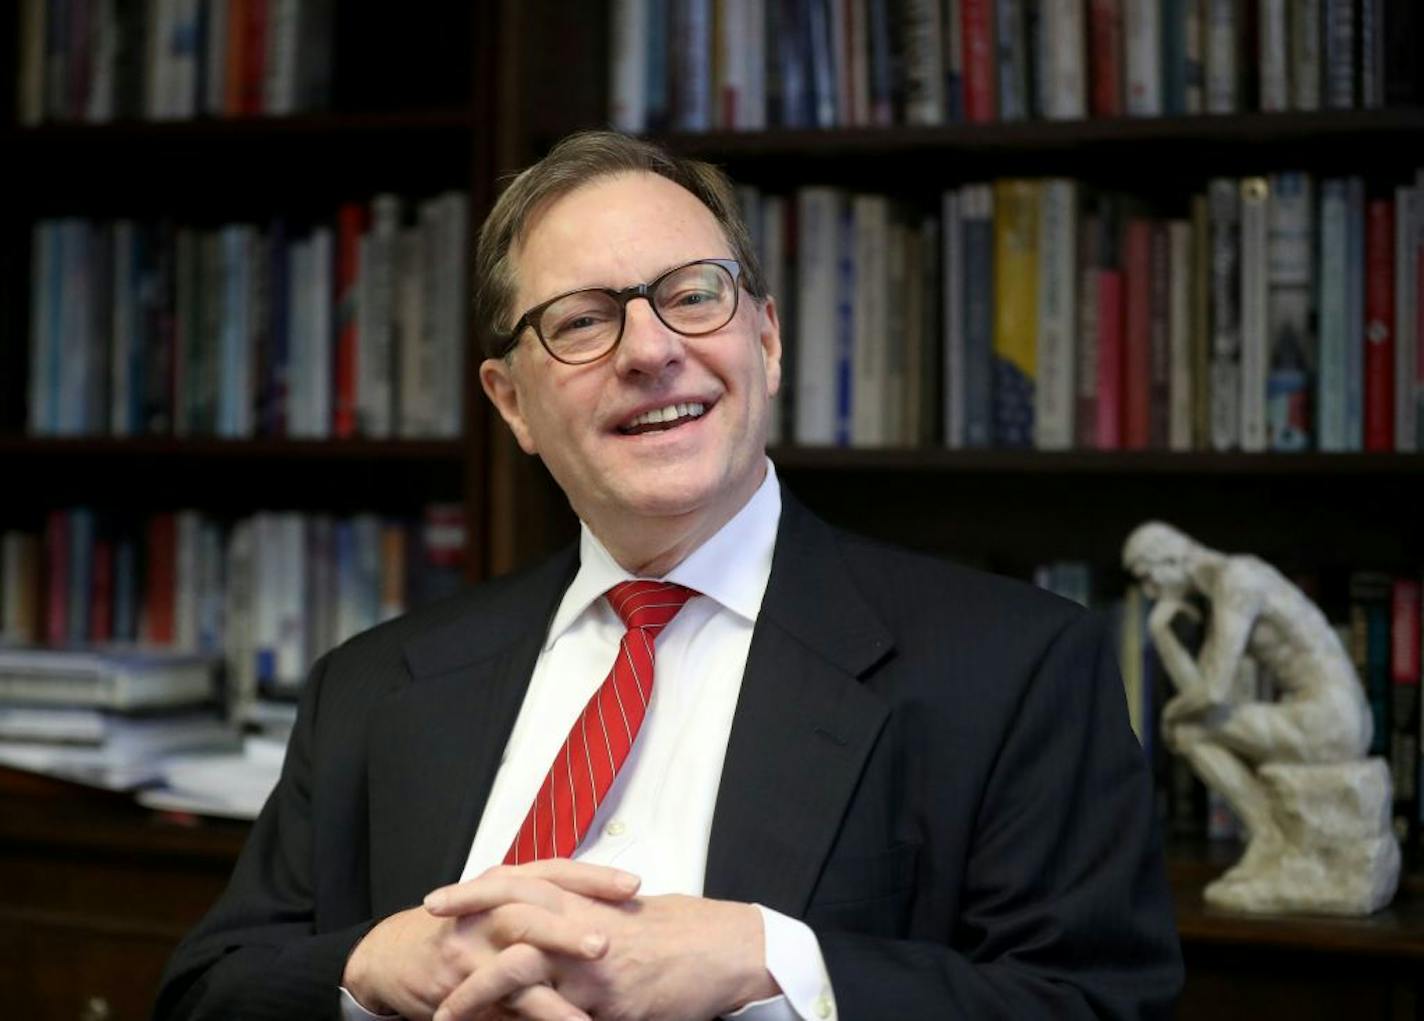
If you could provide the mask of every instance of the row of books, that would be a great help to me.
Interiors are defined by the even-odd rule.
[[[1421,579],[1424,573],[1408,575],[1377,571],[1356,571],[1341,579],[1340,591],[1329,591],[1322,606],[1339,621],[1334,625],[1369,701],[1374,733],[1367,755],[1381,757],[1390,765],[1394,795],[1393,827],[1402,845],[1424,850],[1424,753],[1420,739],[1424,716],[1420,695],[1424,672],[1421,662]],[[1206,790],[1185,760],[1167,751],[1160,734],[1160,711],[1175,692],[1145,627],[1151,604],[1136,586],[1130,587],[1120,607],[1120,658],[1130,721],[1154,767],[1159,809],[1174,835],[1228,839],[1240,836],[1240,822],[1218,796]],[[1034,574],[1040,584],[1072,599],[1091,594],[1092,571],[1086,564],[1071,561],[1046,566]],[[1279,693],[1268,671],[1247,671],[1237,682],[1253,690],[1237,692],[1241,698],[1275,702]],[[1195,652],[1202,638],[1200,627],[1181,635],[1189,650]],[[1301,585],[1318,599],[1317,580],[1303,577]]]
[[[1151,117],[1267,111],[1373,108],[1421,99],[1417,54],[1421,23],[1413,0],[683,0],[618,0],[611,4],[610,102],[613,124],[629,132],[856,127],[1130,116]]]
[[[466,342],[466,255],[469,209],[464,193],[450,192],[417,203],[389,194],[340,206],[334,221],[303,228],[281,217],[264,226],[235,222],[210,229],[170,222],[43,220],[33,225],[28,428],[33,435],[151,434],[325,438],[456,437],[462,430],[463,354]]]
[[[79,508],[49,512],[42,532],[9,531],[0,538],[0,638],[6,644],[30,647],[167,649],[213,655],[226,661],[230,700],[236,705],[251,701],[259,689],[296,690],[314,658],[359,631],[455,590],[461,583],[466,536],[461,506],[435,503],[417,520],[393,519],[366,512],[349,517],[269,511],[225,523],[185,509],[132,520]]]
[[[327,0],[20,0],[19,15],[18,119],[23,125],[69,121],[99,123],[122,119],[171,119],[284,115],[323,109],[330,100],[332,70],[333,4]]]
[[[939,217],[889,198],[816,186],[783,197],[743,187],[739,193],[780,311],[788,369],[772,440],[806,445],[995,447],[1279,451],[1417,451],[1424,437],[1424,311],[1419,300],[1424,232],[1424,173],[1405,185],[1370,188],[1358,177],[1317,180],[1298,172],[1267,177],[1218,178],[1168,216],[1127,195],[1093,190],[1071,179],[1010,179],[964,186],[944,193]]]

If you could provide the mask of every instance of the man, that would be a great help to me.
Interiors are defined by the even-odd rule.
[[[847,536],[820,522],[779,487],[764,450],[769,401],[781,383],[779,323],[724,176],[619,135],[593,133],[569,138],[507,189],[482,230],[477,255],[477,307],[495,341],[480,369],[483,387],[525,451],[541,457],[584,524],[579,544],[540,566],[370,632],[325,656],[313,669],[281,783],[254,829],[227,893],[175,955],[158,1008],[162,1017],[346,1016],[596,1018],[1140,1017],[1168,1011],[1182,976],[1142,759],[1128,727],[1107,624],[1046,593]],[[651,623],[621,617],[630,599],[663,615]]]

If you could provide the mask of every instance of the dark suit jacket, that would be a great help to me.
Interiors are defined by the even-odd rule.
[[[705,896],[761,903],[807,922],[818,935],[842,1018],[1132,1018],[1166,1014],[1180,986],[1182,972],[1143,755],[1129,728],[1111,628],[1103,618],[1033,588],[850,536],[826,525],[785,493],[770,582],[752,640],[715,809],[705,879]],[[339,980],[349,951],[375,920],[418,903],[427,891],[458,878],[552,614],[578,566],[571,548],[540,566],[364,633],[319,660],[307,685],[281,782],[257,821],[225,894],[171,959],[155,1014],[159,1018],[335,1018]]]

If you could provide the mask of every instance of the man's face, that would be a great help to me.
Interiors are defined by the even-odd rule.
[[[576,511],[600,536],[642,520],[683,517],[693,526],[719,527],[748,499],[761,480],[769,400],[780,384],[780,340],[774,302],[758,303],[742,289],[735,317],[722,329],[706,336],[683,337],[664,326],[645,299],[628,302],[622,341],[610,355],[589,364],[568,365],[551,358],[531,329],[524,330],[510,361],[489,359],[480,367],[483,385],[525,451],[540,455]],[[711,212],[687,190],[654,173],[631,173],[597,179],[537,210],[521,244],[512,254],[517,284],[515,314],[565,292],[588,287],[620,288],[653,280],[667,269],[701,258],[733,258],[733,252]],[[651,432],[633,428],[638,416],[679,405],[701,405],[701,416],[683,415]]]

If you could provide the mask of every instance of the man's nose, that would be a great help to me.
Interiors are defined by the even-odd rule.
[[[664,324],[654,312],[650,300],[636,297],[625,305],[625,319],[623,335],[615,355],[616,368],[621,373],[636,372],[651,375],[660,375],[669,366],[680,362],[684,354],[683,338]]]

